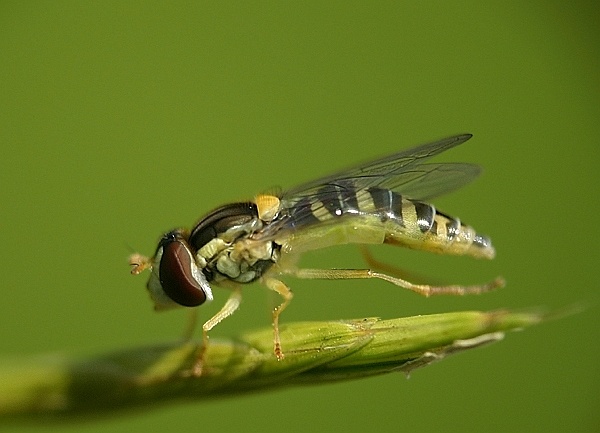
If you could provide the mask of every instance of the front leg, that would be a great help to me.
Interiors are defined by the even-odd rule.
[[[235,286],[230,296],[223,307],[212,317],[202,325],[202,334],[203,340],[202,345],[198,351],[195,363],[192,370],[192,374],[197,377],[201,376],[204,362],[205,353],[208,346],[209,340],[208,332],[223,320],[233,314],[238,309],[241,302],[241,289],[239,286]]]

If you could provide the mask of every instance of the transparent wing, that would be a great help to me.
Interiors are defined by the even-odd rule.
[[[365,188],[377,186],[396,190],[405,185],[412,184],[412,191],[418,195],[418,186],[414,185],[414,180],[434,170],[427,170],[421,165],[431,158],[470,139],[473,134],[464,134],[447,138],[434,142],[425,144],[409,149],[366,163],[361,164],[325,177],[308,182],[286,191],[281,198],[285,200],[288,198],[309,196],[319,190],[325,184],[352,183],[357,188]],[[458,188],[474,178],[476,175],[469,175],[467,180],[459,183]],[[428,186],[430,197],[437,195]],[[438,175],[434,175],[427,181],[431,183]],[[461,177],[457,172],[453,178]],[[450,191],[445,188],[444,193]],[[407,194],[405,189],[402,194]]]
[[[339,172],[301,185],[285,192],[280,196],[282,208],[279,217],[270,224],[262,235],[268,236],[285,229],[298,229],[314,221],[313,212],[328,203],[338,201],[340,196],[354,197],[358,190],[375,187],[393,190],[413,199],[427,200],[454,190],[473,180],[481,172],[478,166],[465,163],[425,163],[431,158],[470,139],[472,134],[463,134],[415,147],[366,163]]]
[[[375,186],[400,192],[403,195],[410,198],[424,201],[453,191],[465,185],[475,179],[481,172],[480,167],[474,164],[462,163],[429,163],[420,165],[391,177],[381,179]]]

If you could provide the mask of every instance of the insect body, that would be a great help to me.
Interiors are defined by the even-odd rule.
[[[149,267],[152,271],[147,287],[158,310],[179,306],[195,307],[212,299],[212,285],[225,286],[233,289],[232,294],[222,309],[203,325],[203,349],[208,344],[208,331],[238,308],[241,298],[240,288],[243,284],[259,281],[282,296],[284,302],[273,310],[274,352],[278,359],[284,358],[279,335],[279,316],[292,299],[292,292],[279,278],[284,275],[313,279],[356,279],[379,278],[423,295],[480,293],[504,285],[501,277],[488,284],[472,286],[438,286],[415,284],[400,278],[368,269],[301,269],[296,265],[301,254],[307,251],[340,244],[390,244],[444,254],[467,255],[477,258],[492,259],[495,254],[490,239],[424,201],[462,186],[476,177],[480,170],[476,165],[461,163],[428,163],[430,158],[471,138],[470,133],[415,147],[302,185],[279,195],[259,195],[252,201],[229,204],[210,212],[190,231],[183,229],[172,230],[162,237],[152,259],[134,253],[130,260],[134,275]],[[203,351],[195,368],[198,375],[202,366]]]

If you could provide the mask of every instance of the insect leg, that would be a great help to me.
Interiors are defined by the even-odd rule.
[[[230,316],[238,309],[241,302],[242,295],[241,294],[241,289],[239,286],[235,286],[230,296],[222,308],[212,317],[203,324],[202,329],[203,344],[202,345],[198,352],[196,361],[193,368],[192,373],[195,376],[201,376],[204,360],[204,356],[208,345],[209,339],[208,332],[224,319]]]
[[[489,291],[504,286],[504,280],[500,277],[487,284],[467,286],[455,285],[436,286],[424,284],[415,284],[400,278],[394,277],[367,269],[298,269],[292,273],[298,278],[309,279],[366,279],[375,278],[384,280],[396,285],[415,292],[426,297],[434,295],[449,294],[456,295],[477,294]]]
[[[274,334],[274,353],[278,360],[282,360],[284,356],[281,346],[279,331],[279,316],[291,301],[293,297],[292,291],[281,281],[276,279],[267,277],[263,279],[264,284],[271,290],[275,291],[283,298],[283,302],[273,310],[272,315]]]
[[[418,283],[426,283],[441,284],[438,280],[434,279],[428,278],[415,272],[408,271],[405,269],[380,261],[373,256],[369,248],[365,245],[358,245],[360,251],[363,258],[370,269],[380,271],[389,275],[410,281],[414,281]]]
[[[183,337],[184,341],[189,342],[192,338],[197,325],[197,319],[198,315],[197,312],[197,308],[189,308],[189,317],[188,322],[184,330]]]

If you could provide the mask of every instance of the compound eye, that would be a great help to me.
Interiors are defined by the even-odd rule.
[[[193,307],[203,304],[207,299],[207,283],[202,273],[196,264],[189,248],[183,240],[175,238],[163,239],[162,246],[163,250],[159,268],[159,276],[162,288],[167,296],[177,303],[183,306]],[[212,298],[209,286],[208,288],[208,297]]]

